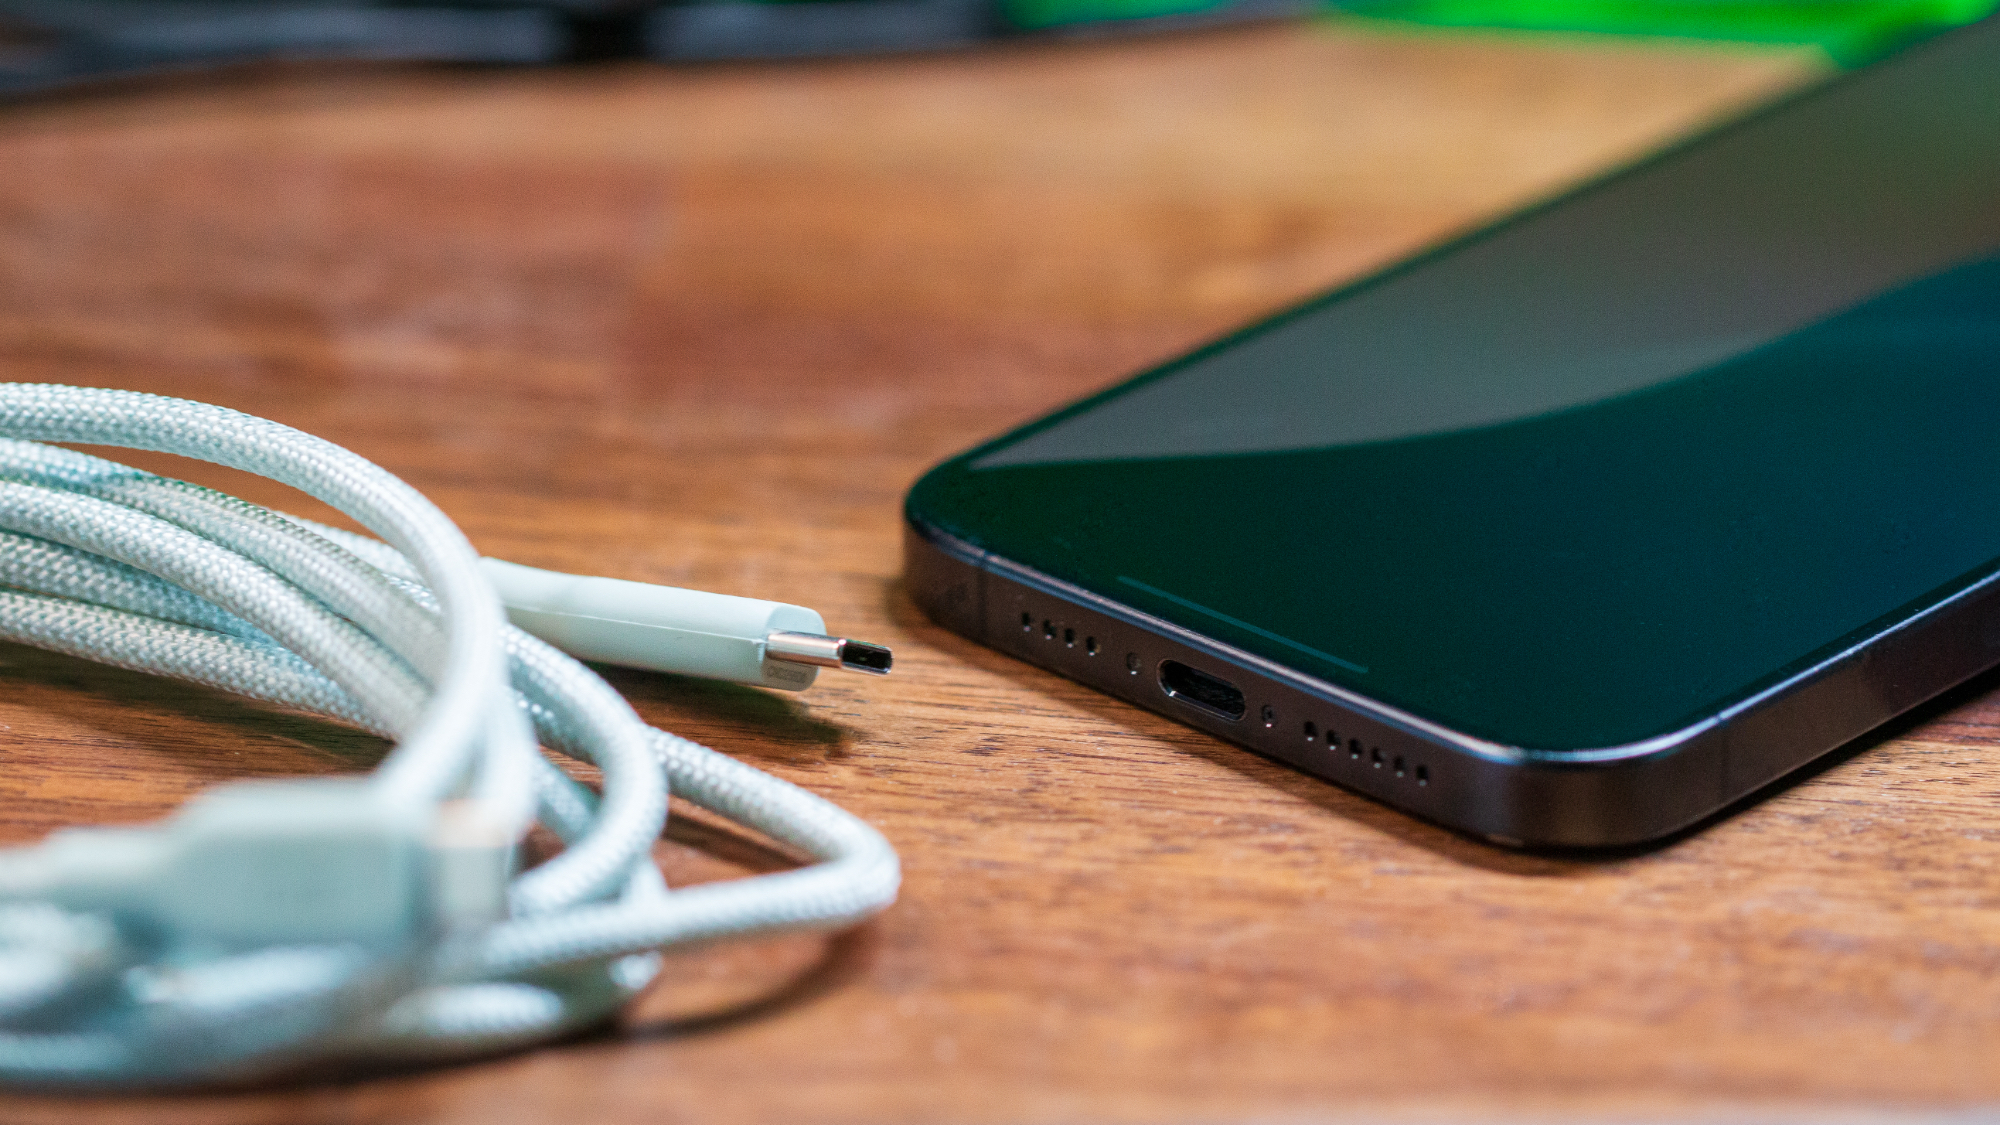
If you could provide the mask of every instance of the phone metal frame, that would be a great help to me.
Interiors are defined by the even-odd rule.
[[[904,575],[911,598],[933,621],[972,640],[1454,830],[1515,848],[1611,848],[1639,846],[1672,836],[2000,662],[2000,570],[1904,615],[1837,653],[1709,717],[1662,736],[1624,746],[1554,751],[1507,746],[1465,734],[1003,558],[937,530],[906,509]],[[1235,721],[1167,693],[1157,669],[1170,659],[1230,681],[1247,697],[1244,718]]]

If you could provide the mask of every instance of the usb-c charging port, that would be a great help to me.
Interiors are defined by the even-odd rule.
[[[1244,693],[1227,681],[1175,661],[1165,661],[1160,666],[1160,681],[1163,691],[1168,695],[1230,720],[1240,720],[1247,710]]]

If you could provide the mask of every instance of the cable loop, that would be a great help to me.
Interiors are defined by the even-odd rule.
[[[391,474],[336,446],[275,423],[204,404],[128,392],[0,383],[0,638],[316,713],[398,739],[368,784],[256,783],[203,796],[158,830],[60,834],[39,847],[0,850],[0,1080],[97,1086],[238,1080],[320,1062],[392,1057],[440,1059],[531,1044],[605,1019],[656,975],[661,947],[783,930],[841,928],[892,903],[901,875],[895,853],[873,828],[798,788],[647,725],[598,675],[553,647],[509,626],[467,540],[436,507]],[[814,862],[799,870],[668,892],[650,853],[666,819],[669,782],[678,795],[772,837]],[[382,537],[382,543],[317,527],[202,488],[57,447],[50,440],[174,452],[271,477],[327,502]],[[508,880],[503,859],[536,819],[567,845],[557,856]],[[244,904],[197,878],[175,897],[162,890],[190,871],[223,871],[244,888],[272,883],[274,899]],[[574,781],[534,750],[535,741],[601,769],[603,796]],[[307,898],[273,875],[321,862]],[[322,901],[345,894],[381,910],[338,910]]]

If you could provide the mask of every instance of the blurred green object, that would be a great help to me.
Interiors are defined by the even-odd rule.
[[[1355,0],[1344,7],[1361,16],[1447,26],[1588,31],[1621,34],[1818,45],[1842,63],[1857,64],[1911,39],[1973,21],[2000,8],[2000,0],[1640,0]]]

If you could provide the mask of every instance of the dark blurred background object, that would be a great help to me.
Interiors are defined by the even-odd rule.
[[[538,3],[481,2],[387,3],[359,0],[0,0],[0,24],[10,33],[0,60],[0,93],[28,93],[96,81],[269,60],[332,60],[425,61],[519,65],[636,57],[668,61],[803,57],[945,49],[1014,36],[1172,28],[1301,14],[1321,6],[1318,0],[707,0],[666,4],[613,0],[544,0]]]
[[[682,61],[805,57],[946,49],[1017,37],[1092,36],[1176,29],[1344,9],[1366,17],[1438,25],[1550,29],[1818,44],[1840,62],[1861,62],[1909,38],[1974,19],[1994,9],[1997,0],[683,0],[456,0],[0,0],[0,93],[32,93],[103,80],[270,60],[424,61],[518,65],[628,58]]]

